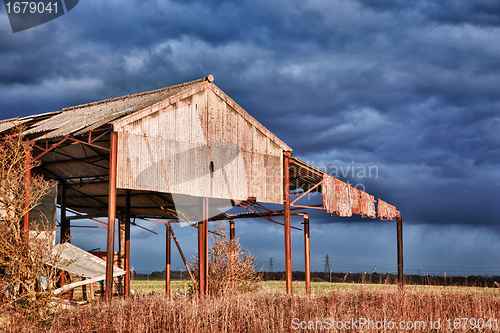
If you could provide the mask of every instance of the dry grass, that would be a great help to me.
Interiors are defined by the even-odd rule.
[[[390,285],[369,286],[359,285],[354,288],[345,288],[310,296],[301,294],[291,297],[281,293],[267,293],[263,291],[243,294],[227,294],[223,296],[199,300],[198,298],[170,298],[160,295],[143,296],[127,301],[117,300],[109,304],[99,303],[72,310],[59,310],[50,319],[43,322],[13,314],[4,318],[3,324],[7,331],[16,332],[190,332],[282,332],[323,331],[317,322],[330,318],[336,320],[349,321],[367,318],[374,322],[379,321],[407,322],[423,321],[426,326],[421,330],[407,330],[413,332],[436,332],[429,327],[430,321],[441,319],[441,332],[499,332],[494,327],[481,330],[453,329],[453,319],[458,318],[470,318],[499,319],[500,301],[498,294],[482,288],[467,289],[463,288],[417,288],[407,287],[402,292]],[[317,330],[309,330],[295,329],[301,321],[314,322]],[[397,332],[396,328],[375,330],[365,326],[355,331],[362,332]],[[451,329],[447,324],[446,319],[451,319]],[[349,330],[330,330],[344,332]]]

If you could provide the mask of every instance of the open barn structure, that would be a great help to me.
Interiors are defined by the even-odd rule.
[[[292,157],[292,149],[250,115],[213,83],[213,76],[157,90],[70,107],[60,111],[0,121],[0,133],[6,133],[20,125],[24,126],[26,138],[36,142],[30,156],[42,163],[30,171],[58,181],[58,203],[60,210],[61,243],[68,242],[72,220],[93,219],[107,229],[106,299],[112,299],[113,263],[117,220],[119,219],[121,244],[124,254],[125,296],[130,296],[130,226],[134,217],[167,222],[167,257],[170,255],[171,222],[187,222],[198,228],[199,274],[200,295],[207,294],[208,244],[208,226],[210,221],[229,220],[231,228],[230,238],[234,238],[234,220],[242,218],[265,218],[271,221],[277,216],[284,216],[284,235],[287,293],[292,294],[291,215],[303,215],[304,221],[306,291],[310,293],[309,228],[307,209],[326,210],[331,216],[349,216],[357,214],[370,218],[393,219],[397,220],[398,272],[399,281],[403,282],[402,217],[395,207],[360,190],[299,159]],[[321,192],[322,203],[313,206],[299,203],[310,192]],[[247,209],[249,213],[229,215],[218,208],[238,205]],[[284,205],[281,210],[270,210],[265,203]],[[29,213],[22,222],[25,229],[29,229]],[[107,223],[95,219],[107,217]],[[167,279],[169,270],[167,259]]]

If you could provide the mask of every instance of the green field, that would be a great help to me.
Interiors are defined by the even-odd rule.
[[[343,291],[341,290],[354,291],[364,289],[372,290],[383,289],[387,290],[387,288],[397,290],[398,285],[373,284],[347,283],[311,282],[312,294],[320,294],[333,291]],[[472,291],[479,292],[496,296],[500,296],[500,289],[496,288],[470,287],[465,287],[447,286],[449,287],[426,285],[408,285],[404,287],[408,290],[423,291],[433,290],[438,291]],[[165,281],[157,279],[134,279],[131,286],[132,290],[136,293],[141,295],[148,294],[159,294],[165,292]],[[286,285],[285,281],[264,281],[259,283],[259,289],[267,293],[286,293]],[[178,290],[188,291],[191,284],[191,280],[171,280],[171,292],[174,293]],[[305,283],[302,281],[293,281],[293,292],[298,294],[305,293]]]

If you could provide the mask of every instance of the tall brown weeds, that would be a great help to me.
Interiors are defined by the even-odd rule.
[[[437,332],[430,326],[439,320],[441,328],[438,332],[499,332],[497,328],[493,327],[473,330],[470,326],[466,328],[455,329],[453,325],[455,318],[498,319],[500,311],[500,302],[498,296],[479,290],[468,291],[464,289],[410,289],[406,288],[402,291],[387,285],[374,288],[354,288],[310,296],[302,295],[290,296],[280,293],[270,294],[262,292],[239,294],[228,294],[218,297],[196,298],[168,298],[160,295],[143,297],[127,301],[116,301],[109,304],[100,303],[69,311],[63,311],[53,315],[52,320],[42,322],[30,321],[14,316],[8,318],[11,332],[213,332],[321,332],[325,331],[344,332]],[[411,329],[386,328],[374,329],[368,324],[361,325],[361,317],[374,323],[393,322],[397,325],[401,323],[416,325],[421,321],[425,324],[419,328]],[[333,322],[357,323],[357,329],[326,329]],[[447,319],[450,319],[451,327],[448,327]]]

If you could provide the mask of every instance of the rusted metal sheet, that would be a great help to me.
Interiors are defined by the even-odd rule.
[[[323,193],[323,197],[324,205],[329,213],[332,215],[336,212],[337,216],[347,217],[352,215],[350,198],[349,197],[349,185],[327,174],[324,175]]]
[[[348,217],[352,216],[349,194],[349,185],[335,178],[335,188],[337,207],[337,215],[343,217]]]
[[[335,186],[335,182],[334,177],[331,176],[327,174],[325,174],[323,178],[323,205],[329,214],[332,215],[337,212],[336,211],[337,207],[336,203]]]
[[[349,195],[351,208],[352,214],[362,215],[361,195],[361,191],[356,188],[349,185]]]
[[[331,216],[335,213],[338,216],[350,216],[353,214],[358,214],[366,217],[375,218],[376,214],[373,196],[361,190],[355,188],[327,174],[324,174],[323,183],[323,206]]]
[[[363,191],[359,191],[361,192],[361,205],[362,209],[361,213],[362,217],[366,217],[375,218],[376,214],[374,202],[374,196],[371,195]]]
[[[387,203],[379,198],[377,207],[378,209],[378,215],[381,220],[391,220],[398,215],[397,212],[396,207]]]

